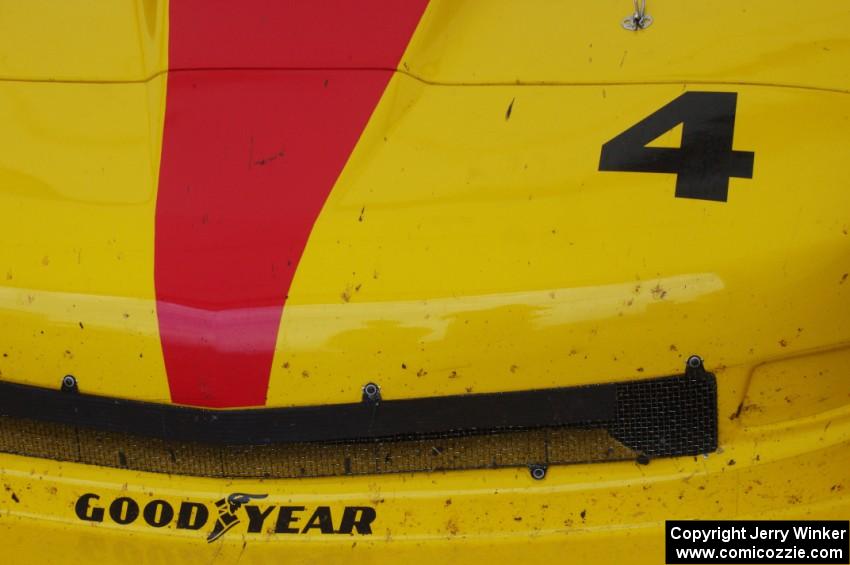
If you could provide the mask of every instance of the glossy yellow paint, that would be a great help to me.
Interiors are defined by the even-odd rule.
[[[755,364],[808,350],[850,343],[850,322],[844,309],[829,306],[849,303],[850,286],[842,281],[850,265],[848,171],[840,165],[847,152],[839,123],[850,123],[850,108],[846,94],[739,85],[734,149],[756,151],[753,179],[731,179],[728,203],[674,198],[675,175],[597,171],[602,144],[684,92],[684,85],[439,87],[396,76],[319,217],[297,273],[283,317],[269,393],[269,404],[343,402],[357,397],[364,382],[380,382],[385,398],[551,387],[676,373],[689,353],[702,354],[710,368]],[[729,91],[729,86],[704,86],[699,89]]]
[[[144,82],[167,70],[167,0],[116,0],[104,3],[94,3],[83,0],[56,1],[50,0],[28,0],[24,2],[5,0],[0,3],[0,80],[66,82]]]
[[[430,6],[403,60],[409,73],[395,76],[319,218],[297,273],[282,320],[268,397],[270,406],[350,401],[366,381],[379,380],[387,398],[540,387],[667,374],[678,371],[685,355],[698,351],[712,367],[757,363],[850,342],[850,325],[839,309],[816,306],[847,302],[847,221],[839,211],[849,208],[841,126],[850,119],[845,94],[811,89],[843,76],[825,62],[847,60],[847,44],[836,40],[835,2],[812,11],[800,37],[830,56],[796,72],[810,89],[721,84],[578,84],[599,80],[576,67],[572,86],[509,85],[484,87],[428,84],[414,77],[451,83],[462,72],[469,83],[499,81],[492,68],[536,68],[540,44],[577,66],[575,39],[611,19],[619,4],[604,1],[587,8],[589,24],[567,35],[543,21],[569,20],[561,4],[528,4],[521,19],[507,3],[473,11],[467,3],[434,3]],[[3,157],[2,224],[7,244],[0,252],[5,273],[0,295],[6,323],[0,329],[0,371],[5,379],[52,386],[68,371],[79,375],[87,392],[168,402],[153,302],[153,221],[165,88],[154,64],[150,82],[105,84],[2,82],[7,135],[0,140]],[[688,89],[738,91],[735,148],[756,151],[754,179],[731,179],[730,202],[723,204],[672,198],[673,175],[598,172],[600,145]],[[710,19],[690,21],[671,3],[654,4],[657,26],[634,35],[617,28],[593,31],[612,54],[626,40],[648,49],[656,42],[679,45],[683,26],[694,36],[687,45],[704,45],[716,30]],[[164,6],[134,2],[115,21],[136,18],[140,61],[163,60]],[[133,73],[89,52],[106,39],[96,34],[70,44],[63,56],[83,64],[76,76],[113,81]],[[708,2],[730,30],[775,18],[775,6],[755,2],[742,17],[731,2]],[[64,12],[58,8],[46,21],[41,38],[8,61],[52,60],[46,50]],[[515,29],[505,23],[518,19],[539,27],[536,40],[502,53]],[[779,49],[756,34],[727,65]],[[687,79],[686,70],[718,59],[704,55],[656,66]],[[479,40],[448,32],[439,47],[434,45],[434,26],[452,28],[460,20]],[[500,54],[491,65],[463,62],[485,48]],[[764,69],[786,69],[790,59],[764,56]],[[33,78],[51,80],[56,74],[33,64]],[[65,20],[71,24],[88,12],[77,4]],[[549,65],[546,76],[559,83],[562,65]],[[439,57],[451,72],[416,61]],[[734,75],[705,73],[719,82],[738,80]],[[596,60],[608,77],[615,71]]]
[[[549,387],[678,373],[687,354],[700,353],[718,376],[721,450],[705,458],[553,467],[544,482],[533,482],[524,469],[279,481],[227,481],[147,474],[0,455],[0,544],[10,563],[234,562],[378,560],[486,562],[537,559],[661,563],[663,520],[673,518],[846,518],[850,513],[850,422],[845,371],[850,334],[850,229],[846,131],[850,121],[850,48],[845,1],[651,1],[652,28],[636,34],[618,28],[632,3],[609,0],[589,3],[433,1],[385,95],[318,220],[296,276],[281,324],[269,392],[270,406],[352,401],[367,380],[381,383],[385,399]],[[0,21],[0,224],[0,379],[54,387],[65,372],[83,376],[86,392],[169,402],[156,322],[153,282],[153,227],[167,64],[166,3],[139,1],[93,7],[81,2],[51,3],[48,10],[6,1]],[[673,175],[598,172],[602,144],[688,90],[738,92],[734,149],[756,152],[753,179],[731,179],[728,203],[675,199]],[[201,531],[81,523],[72,506],[82,492],[206,503],[237,491],[269,493],[268,504],[321,505],[366,504],[377,508],[376,530],[370,537],[248,534],[243,524],[212,545]]]
[[[776,84],[850,91],[850,69],[847,64],[850,47],[843,24],[848,16],[848,6],[840,0],[814,0],[802,3],[788,0],[703,0],[694,3],[675,0],[651,0],[646,9],[655,21],[645,32],[629,33],[618,27],[622,19],[634,12],[631,0],[597,0],[581,3],[552,0],[492,0],[488,2],[441,0],[432,1],[403,60],[402,69],[424,80],[444,84],[602,84],[689,83]]]
[[[850,360],[850,348],[835,350],[806,355],[777,362],[767,363],[756,368],[752,373],[747,389],[746,397],[741,407],[740,417],[745,426],[772,424],[787,420],[811,416],[850,404],[850,386],[845,368]]]
[[[153,280],[153,229],[165,90],[164,76],[147,82],[136,84],[94,84],[0,82],[0,117],[5,125],[0,141],[0,223],[4,245],[0,246],[0,315],[4,321],[0,325],[0,378],[55,388],[64,373],[85,375],[88,391],[168,402],[169,396],[156,320]]]

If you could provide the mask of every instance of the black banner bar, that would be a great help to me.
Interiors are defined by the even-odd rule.
[[[0,381],[0,415],[80,426],[110,432],[133,434],[160,439],[231,445],[256,445],[280,443],[358,440],[422,436],[451,433],[477,433],[609,422],[617,417],[617,384],[608,384],[514,392],[461,395],[312,406],[222,410],[143,402],[66,392]]]

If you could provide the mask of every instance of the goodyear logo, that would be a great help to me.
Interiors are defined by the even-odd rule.
[[[97,494],[87,493],[80,496],[75,505],[75,512],[80,521],[103,522],[107,520],[120,525],[132,524],[140,519],[151,528],[160,528],[173,524],[176,529],[197,530],[208,527],[207,541],[212,542],[220,538],[236,525],[247,519],[247,533],[259,533],[266,531],[281,534],[306,534],[317,531],[322,534],[354,534],[367,535],[372,533],[372,523],[376,518],[376,509],[368,506],[345,506],[336,522],[329,506],[319,506],[309,509],[304,506],[282,506],[261,504],[268,494],[233,493],[215,502],[216,516],[212,524],[210,510],[206,504],[184,500],[177,508],[167,501],[159,499],[151,500],[142,506],[133,498],[127,496],[117,497],[106,505]]]

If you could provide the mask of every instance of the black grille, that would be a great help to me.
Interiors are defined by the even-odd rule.
[[[703,370],[701,362],[690,366],[683,375],[600,385],[503,394],[405,400],[318,407],[219,412],[95,397],[0,383],[0,452],[144,471],[215,477],[250,477],[283,478],[472,469],[630,460],[645,462],[650,458],[704,454],[717,449],[717,397],[715,376]],[[354,428],[342,429],[333,426],[335,410],[341,410]],[[211,419],[224,431],[203,436]],[[366,430],[355,428],[362,420],[371,426]],[[266,429],[282,419],[287,425]],[[321,424],[314,433],[306,424]],[[252,436],[254,429],[265,431]]]

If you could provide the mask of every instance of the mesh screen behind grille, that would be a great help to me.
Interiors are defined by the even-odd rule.
[[[703,372],[693,375],[620,383],[616,385],[617,399],[616,416],[613,421],[526,430],[492,430],[414,438],[408,437],[363,441],[240,446],[211,445],[195,442],[177,442],[0,415],[0,452],[144,471],[214,477],[248,477],[287,478],[526,466],[627,460],[642,457],[693,455],[715,451],[717,442],[716,387],[714,375]]]
[[[716,450],[717,406],[715,377],[710,374],[704,373],[700,375],[621,383],[617,385],[617,418],[608,428],[613,436],[638,452],[651,457],[690,455],[710,452]]]

